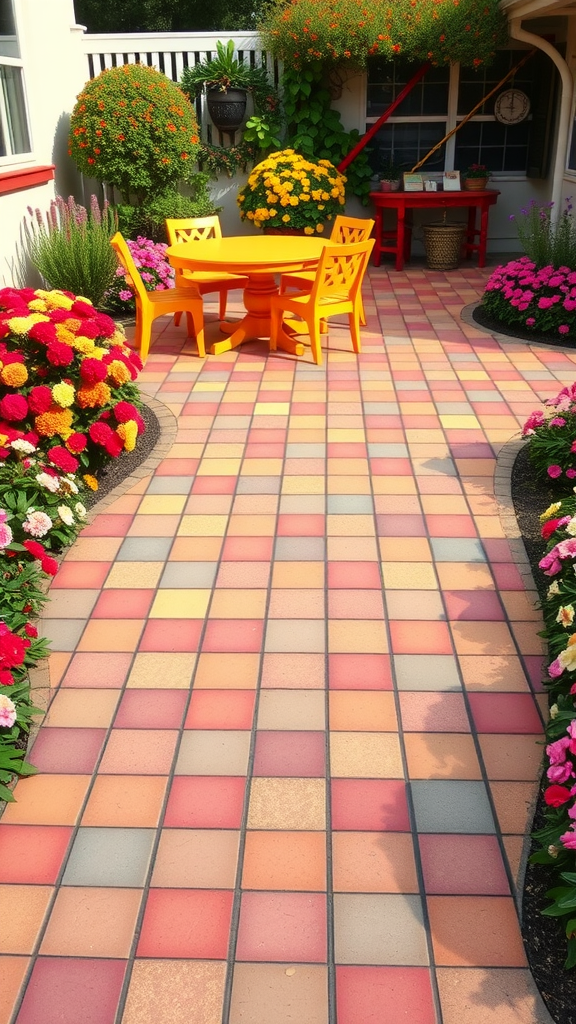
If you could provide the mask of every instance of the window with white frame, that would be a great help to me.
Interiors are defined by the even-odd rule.
[[[476,70],[462,69],[458,66],[431,68],[412,90],[372,140],[371,162],[376,173],[383,162],[391,158],[408,171],[431,150],[525,55],[520,49],[499,51],[491,68]],[[495,94],[476,114],[428,159],[423,167],[423,171],[438,172],[447,169],[464,169],[472,163],[485,164],[493,174],[526,174],[530,164],[530,140],[533,133],[533,113],[517,125],[504,125],[497,121],[494,114]],[[369,67],[367,89],[367,127],[376,121],[418,69],[417,65],[383,62],[375,59]],[[542,91],[542,66],[532,57],[501,89],[515,87],[527,93],[534,109],[534,103]],[[551,88],[552,71],[546,68]]]
[[[0,0],[0,165],[19,155],[31,153],[31,144],[26,107],[23,78],[23,70],[12,0]]]

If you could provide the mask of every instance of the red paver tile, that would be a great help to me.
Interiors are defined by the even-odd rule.
[[[114,729],[177,729],[181,725],[188,693],[184,690],[127,689],[124,693],[118,708],[114,722]]]
[[[30,755],[34,764],[42,773],[90,774],[94,769],[106,736],[106,729],[62,728],[53,727],[39,730]]]
[[[405,783],[399,780],[349,779],[333,779],[331,785],[332,828],[336,830],[403,832],[410,830]]]
[[[512,693],[469,693],[468,697],[476,730],[480,733],[536,733],[542,729],[542,722],[538,713],[534,700],[530,694]]]
[[[396,967],[336,966],[336,1005],[339,1024],[383,1024],[383,1010],[390,1020],[390,1024],[394,1021],[408,1021],[412,1024],[437,1024],[429,970],[425,968],[415,967]]]
[[[103,585],[111,566],[109,562],[72,562],[64,561],[60,567],[56,576],[51,584],[51,589],[75,589],[79,588],[90,589],[98,589]]]
[[[141,619],[147,616],[154,597],[154,591],[150,589],[108,589],[101,594],[92,612],[92,616],[97,619],[102,618],[106,619],[113,618],[134,618]]]
[[[250,619],[227,620],[212,620],[207,623],[206,630],[202,644],[202,651],[218,653],[234,652],[243,653],[259,652],[261,649],[263,633],[263,621]]]
[[[225,960],[227,955],[233,895],[232,891],[179,889],[150,889],[141,928],[137,957],[162,957],[196,959]]]
[[[197,828],[213,828],[236,829],[241,825],[246,783],[244,777],[178,776],[173,779],[167,805],[164,823],[166,827]]]
[[[127,962],[117,959],[93,959],[73,957],[39,957],[35,964],[17,1020],[17,1024],[67,1024],[78,1024],[78,1014],[80,1006],[84,1024],[114,1024]]]
[[[393,689],[390,663],[390,659],[387,655],[373,654],[342,654],[329,654],[328,666],[329,685],[331,689],[374,689],[389,690]]]
[[[444,591],[444,597],[448,619],[455,620],[473,620],[477,621],[486,620],[490,621],[501,620],[505,617],[503,608],[498,596],[495,592],[478,590],[470,591]]]
[[[248,537],[240,536],[238,537],[226,537],[222,551],[222,561],[270,561],[272,557],[274,537]]]
[[[242,897],[236,956],[240,961],[253,961],[311,963],[325,962],[327,953],[326,918],[326,897],[322,894],[294,893],[269,893],[245,892]]]
[[[303,731],[257,731],[254,761],[254,775],[265,777],[323,777],[325,773],[325,734],[321,732]]]
[[[248,730],[252,727],[255,699],[255,690],[212,690],[206,689],[193,692],[184,726],[185,729],[233,729]]]
[[[497,838],[489,835],[429,835],[420,835],[419,840],[425,888],[428,894],[464,895],[509,895],[510,889]]]
[[[420,621],[411,621],[398,620],[389,622],[392,648],[394,654],[452,654],[452,647],[449,630],[446,623],[426,620]]]
[[[107,653],[95,652],[93,653],[78,653],[72,659],[63,679],[62,685],[66,687],[96,688],[100,687],[117,689],[123,685],[127,677],[133,656],[128,653]]]
[[[182,652],[194,652],[198,650],[203,624],[203,620],[183,620],[157,619],[147,622],[141,637],[138,650],[145,652],[161,652],[165,651]]]
[[[0,829],[0,847],[2,851],[2,857],[0,861],[0,883],[47,885],[56,883],[72,833],[72,827],[56,826],[17,825],[1,824]]]
[[[378,563],[373,562],[327,562],[328,587],[338,589],[370,589],[381,590],[382,584]]]

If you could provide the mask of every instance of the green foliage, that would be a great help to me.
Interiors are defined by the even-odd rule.
[[[96,197],[92,196],[91,207],[89,211],[76,203],[72,196],[65,202],[60,196],[52,201],[45,220],[38,208],[30,223],[24,221],[26,256],[38,270],[49,287],[69,291],[87,298],[96,306],[100,305],[103,295],[112,283],[117,265],[116,257],[110,245],[110,240],[117,229],[115,216],[106,201],[101,212]],[[29,207],[29,214],[33,217],[33,212]]]
[[[169,78],[152,68],[138,64],[127,64],[120,67],[108,69],[86,84],[79,96],[71,117],[69,151],[81,172],[116,187],[128,201],[132,193],[141,201],[146,195],[162,193],[186,176],[188,166],[193,164],[198,150],[198,128],[193,108],[187,96]]]
[[[216,42],[217,52],[216,57],[206,59],[184,69],[181,78],[182,90],[192,99],[199,95],[204,88],[225,91],[229,89],[242,89],[251,90],[256,87],[265,88],[269,85],[265,68],[254,68],[247,62],[241,62],[234,56],[235,45],[232,39],[225,45],[220,41]]]
[[[271,117],[264,117],[255,114],[247,120],[243,136],[244,141],[255,143],[260,149],[267,150],[281,145],[281,141],[275,133],[277,129]]]
[[[361,68],[365,67],[369,55],[381,54],[391,60],[398,54],[411,61],[430,61],[435,64],[458,62],[467,67],[476,67],[492,61],[497,47],[507,39],[506,19],[496,0],[407,0],[375,0],[368,6],[361,0],[334,0],[329,4],[321,4],[314,0],[293,0],[288,4],[283,0],[271,0],[261,27],[265,47],[285,62],[285,67],[300,68],[319,62],[326,67],[345,64]]]
[[[139,206],[119,205],[116,209],[118,220],[118,228],[125,237],[134,239],[140,235],[158,242],[166,242],[165,219],[171,218],[202,217],[212,215],[217,209],[207,189],[208,174],[197,173],[189,183],[193,194],[185,196],[173,189],[145,200]]]
[[[573,215],[573,204],[571,199],[566,199],[564,208],[557,221],[552,221],[553,203],[540,204],[534,199],[521,212],[520,216],[514,218],[519,238],[525,253],[536,265],[537,270],[549,266],[555,268],[566,267],[576,270],[576,222]]]
[[[213,31],[221,30],[230,31],[254,30],[266,0],[211,0],[210,4],[202,0],[122,0],[121,4],[113,0],[75,0],[76,20],[87,27],[89,32],[116,33],[120,32]]]
[[[299,71],[289,67],[285,70],[283,78],[283,100],[287,126],[287,136],[289,145],[307,158],[313,160],[326,159],[337,166],[361,138],[358,131],[347,132],[342,125],[340,113],[331,108],[331,97],[325,81],[325,68],[318,61]],[[360,197],[365,205],[368,201],[372,172],[368,159],[368,154],[366,146],[346,169],[347,191]]]

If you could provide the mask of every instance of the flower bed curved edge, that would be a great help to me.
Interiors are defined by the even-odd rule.
[[[533,412],[524,425],[523,434],[528,439],[530,459],[540,479],[558,481],[562,488],[559,498],[540,514],[542,536],[546,543],[546,552],[538,564],[541,570],[550,580],[542,607],[544,630],[541,634],[548,644],[549,654],[548,676],[544,681],[549,694],[550,715],[546,728],[544,803],[545,807],[545,825],[532,835],[540,848],[530,858],[533,863],[546,865],[554,871],[555,883],[546,893],[550,902],[541,913],[557,919],[567,941],[566,970],[576,967],[576,574],[576,489],[572,486],[576,471],[571,465],[576,455],[576,384],[564,388],[540,410]]]
[[[87,517],[83,496],[98,486],[95,474],[111,459],[134,449],[144,425],[139,409],[139,393],[134,382],[142,365],[137,354],[127,346],[124,333],[111,318],[98,313],[88,300],[59,290],[1,288],[0,292],[0,800],[13,800],[11,786],[15,778],[35,771],[25,760],[26,736],[37,710],[32,704],[29,671],[47,655],[47,640],[39,637],[35,622],[47,600],[47,581],[59,570],[56,556],[73,541]]]

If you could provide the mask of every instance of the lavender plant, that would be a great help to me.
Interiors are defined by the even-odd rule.
[[[510,220],[515,220],[519,238],[526,254],[535,264],[538,270],[545,267],[550,267],[556,270],[560,268],[568,268],[572,271],[576,270],[576,223],[574,219],[572,197],[565,199],[565,206],[557,220],[553,221],[552,215],[554,203],[539,204],[533,199],[521,212],[521,218],[511,214]]]
[[[27,208],[31,219],[24,222],[25,249],[29,260],[38,270],[50,288],[63,290],[89,299],[95,307],[100,306],[104,295],[113,282],[118,265],[116,256],[110,245],[110,239],[117,229],[116,216],[106,200],[101,210],[97,197],[92,195],[89,210],[78,204],[71,195],[66,202],[61,196],[52,201],[45,218],[39,209]]]

